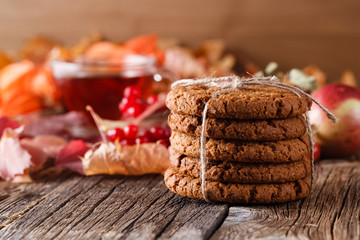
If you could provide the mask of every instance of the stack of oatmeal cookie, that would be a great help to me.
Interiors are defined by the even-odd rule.
[[[202,113],[206,102],[208,102],[208,109],[206,121],[206,152],[207,162],[205,172],[205,193],[208,199],[212,201],[240,203],[274,203],[294,200],[305,197],[309,194],[311,167],[308,136],[306,123],[303,115],[311,106],[311,101],[305,97],[298,97],[294,93],[278,88],[266,86],[248,86],[243,89],[236,89],[228,91],[213,99],[209,100],[220,88],[198,85],[176,87],[168,95],[166,104],[171,111],[168,121],[169,125],[172,130],[171,143],[171,167],[165,172],[165,184],[171,191],[190,198],[205,199],[201,190],[200,175],[201,171],[200,148],[200,139],[202,127]]]

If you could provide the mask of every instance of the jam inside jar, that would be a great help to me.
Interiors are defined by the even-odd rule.
[[[158,74],[155,59],[150,57],[137,55],[130,55],[115,63],[111,63],[104,61],[88,61],[84,59],[72,62],[55,60],[51,64],[56,81],[62,92],[64,104],[70,110],[86,112],[86,106],[89,105],[103,118],[114,120],[120,119],[121,113],[117,107],[123,96],[124,89],[128,86],[137,86],[141,91],[141,95],[144,99],[153,92],[153,87],[154,79],[162,78]]]

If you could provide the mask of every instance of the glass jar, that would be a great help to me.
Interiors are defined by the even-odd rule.
[[[138,87],[141,91],[141,95],[144,99],[154,92],[154,83],[164,80],[158,72],[155,59],[151,57],[138,55],[128,55],[121,60],[115,63],[111,62],[81,59],[71,62],[56,60],[51,62],[53,74],[62,92],[65,106],[70,110],[81,111],[86,112],[86,106],[89,105],[103,118],[115,120],[121,118],[121,113],[118,108],[119,103],[123,97],[123,93],[125,88],[130,85]]]

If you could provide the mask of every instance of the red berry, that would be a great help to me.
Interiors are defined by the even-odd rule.
[[[145,105],[141,99],[135,99],[124,97],[119,104],[119,108],[120,112],[125,112],[129,107],[138,106],[143,106],[141,107],[145,108]]]
[[[135,118],[141,114],[142,113],[143,113],[146,108],[145,106],[141,104],[141,105],[136,104],[136,105],[128,107],[123,113],[123,117],[128,118]]]
[[[145,130],[144,132],[144,130],[138,133],[140,134],[137,135],[141,136],[145,136],[151,139],[151,134],[149,130]]]
[[[124,97],[120,102],[118,107],[120,112],[123,112],[129,107],[130,99],[126,97]]]
[[[159,140],[158,142],[167,148],[170,146],[170,142],[167,140]]]
[[[158,96],[154,94],[155,95],[150,95],[147,99],[146,101],[148,105],[151,105],[157,102],[158,100]]]
[[[135,139],[137,135],[138,131],[138,127],[137,126],[133,124],[130,124],[124,128],[125,137],[128,139]]]
[[[124,89],[124,96],[127,98],[133,98],[131,99],[139,98],[141,96],[141,92],[139,88],[135,86],[129,86]]]
[[[137,143],[141,144],[151,142],[151,140],[149,136],[138,136],[135,141]]]
[[[165,132],[163,128],[159,126],[153,126],[155,127],[151,127],[150,130],[151,136],[153,140],[157,140],[164,139],[165,137]]]
[[[318,160],[319,160],[321,152],[320,145],[317,143],[314,144],[314,150],[313,148],[314,154],[314,162]]]
[[[120,145],[123,146],[127,146],[136,144],[135,143],[135,139],[122,139],[124,140],[120,141]]]
[[[124,130],[120,128],[112,128],[114,129],[109,129],[107,132],[107,136],[108,140],[112,141],[112,143],[113,141],[114,143],[117,138],[120,141],[124,139],[125,133],[124,135]]]

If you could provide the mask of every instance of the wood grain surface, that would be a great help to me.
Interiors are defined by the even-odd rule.
[[[51,168],[38,174],[35,178],[35,183],[27,184],[19,184],[0,182],[0,239],[210,239],[360,239],[360,161],[333,160],[316,163],[316,180],[310,196],[304,200],[275,205],[241,206],[222,204],[213,204],[181,197],[167,190],[160,175],[149,175],[141,177],[105,176],[82,177],[63,170]]]
[[[316,173],[316,182],[309,197],[303,200],[270,206],[239,207],[235,206],[230,207],[228,216],[222,225],[213,236],[212,239],[291,239],[359,239],[360,235],[360,166],[359,162],[347,162],[343,161],[333,162],[323,162],[317,166]]]
[[[225,218],[228,210],[226,205],[214,204],[183,198],[170,192],[164,185],[162,176],[152,175],[141,177],[112,177],[106,176],[84,177],[56,171],[52,169],[47,173],[57,178],[37,179],[35,184],[9,184],[1,181],[0,204],[1,214],[0,239],[131,239],[153,239],[158,237],[180,239],[190,234],[196,239],[208,238]]]
[[[277,61],[284,70],[294,67],[301,68],[308,64],[318,64],[328,75],[330,79],[336,80],[344,69],[352,69],[360,79],[360,62],[358,58],[360,51],[360,2],[352,0],[321,0],[317,1],[305,0],[275,0],[271,1],[261,0],[248,1],[244,0],[200,0],[196,1],[186,0],[178,1],[156,0],[105,0],[101,1],[91,0],[59,0],[55,1],[39,0],[2,0],[0,11],[0,49],[16,51],[27,38],[39,34],[49,36],[66,44],[73,44],[94,31],[99,31],[112,40],[125,40],[135,35],[152,32],[157,32],[160,36],[177,38],[183,42],[195,46],[204,40],[211,38],[224,39],[230,51],[238,55],[243,53],[264,67],[269,61]]]

